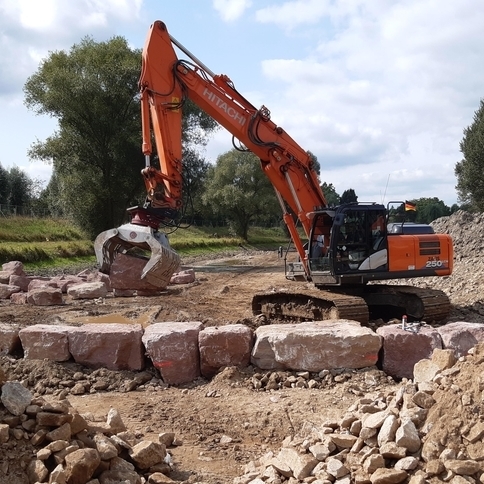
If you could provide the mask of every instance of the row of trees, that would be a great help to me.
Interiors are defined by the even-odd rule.
[[[17,209],[20,207],[31,209],[38,201],[41,190],[41,182],[30,178],[26,173],[19,168],[15,166],[8,168],[4,168],[0,162],[0,210],[9,212]]]
[[[33,201],[53,214],[70,217],[92,237],[104,230],[120,225],[125,217],[127,208],[143,201],[145,190],[140,173],[145,163],[140,147],[141,131],[138,86],[141,51],[130,47],[123,37],[115,37],[105,42],[96,42],[87,37],[67,51],[53,52],[41,63],[37,72],[28,79],[24,87],[26,106],[37,114],[50,115],[58,120],[59,129],[44,141],[35,142],[29,151],[30,158],[53,163],[53,173],[47,188],[40,192],[35,190],[38,185],[17,168],[6,170],[0,168],[0,203],[24,204]],[[272,186],[260,168],[259,161],[253,154],[232,150],[220,156],[213,167],[200,154],[200,150],[217,127],[215,121],[189,101],[184,104],[183,132],[184,206],[188,212],[184,214],[184,221],[189,222],[194,219],[213,220],[228,219],[236,234],[246,237],[249,223],[265,223],[280,219],[280,210]],[[414,200],[417,204],[416,221],[427,222],[452,212],[456,207],[449,208],[438,198]],[[357,201],[358,197],[351,187],[339,195],[332,184],[323,183],[322,188],[330,205]],[[309,153],[318,172],[319,164],[315,156]],[[461,188],[463,199],[465,191],[463,182]],[[22,182],[22,188],[12,188]],[[465,172],[464,165],[458,172]]]

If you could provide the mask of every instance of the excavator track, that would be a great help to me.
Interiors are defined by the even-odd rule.
[[[256,294],[252,301],[253,315],[263,314],[269,319],[274,319],[292,321],[299,321],[337,319],[346,319],[355,320],[365,324],[369,322],[369,316],[367,304],[363,298],[356,296],[315,289],[310,289],[299,293],[287,292],[273,292]]]
[[[391,317],[401,318],[403,314],[407,315],[409,321],[424,321],[428,323],[439,322],[447,318],[451,310],[451,304],[449,298],[443,291],[434,289],[427,289],[410,286],[376,284],[364,286],[364,297],[370,309],[370,313],[375,313],[380,317],[385,316],[385,313],[389,312]]]
[[[370,319],[382,318],[387,321],[395,318],[400,319],[405,313],[410,321],[424,321],[428,323],[443,321],[448,315],[452,306],[444,291],[406,286],[376,284],[357,288],[339,288],[331,291],[325,290],[311,289],[296,293],[290,292],[277,292],[259,293],[254,296],[252,302],[253,315],[263,314],[269,319],[288,321],[309,321],[333,319],[346,319],[355,320],[366,326]]]

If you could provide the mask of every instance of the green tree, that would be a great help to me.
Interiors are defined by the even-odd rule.
[[[204,203],[212,206],[214,211],[225,216],[236,234],[246,240],[248,232],[249,225],[261,215],[280,213],[280,209],[272,185],[261,169],[259,160],[252,152],[242,152],[234,149],[219,156],[214,167],[210,170],[206,188],[203,198]]]
[[[145,195],[143,180],[140,172],[144,165],[144,157],[141,150],[141,123],[138,89],[142,51],[130,48],[125,38],[115,37],[105,42],[96,42],[88,37],[71,47],[70,52],[60,51],[51,53],[41,64],[37,72],[28,79],[24,87],[26,106],[39,114],[46,114],[56,118],[59,125],[58,131],[44,141],[33,144],[29,153],[32,158],[53,163],[53,172],[56,176],[55,187],[51,186],[50,203],[61,202],[66,215],[70,215],[90,236],[94,237],[100,232],[120,224],[126,216],[125,209]],[[206,142],[206,132],[215,128],[216,123],[192,103],[186,102],[184,106],[184,141],[187,146]]]
[[[59,130],[43,142],[34,143],[29,153],[32,158],[53,162],[53,170],[64,187],[59,194],[68,214],[93,237],[99,232],[119,224],[123,217],[128,204],[142,184],[140,173],[144,163],[140,147],[141,130],[137,89],[141,51],[130,49],[125,39],[117,36],[106,42],[97,43],[86,37],[68,51],[53,52],[41,64],[37,72],[28,79],[24,87],[26,106],[39,114],[46,114],[58,119]]]
[[[474,114],[473,123],[464,130],[464,136],[460,144],[460,150],[463,155],[463,159],[455,165],[455,171],[457,179],[456,189],[458,193],[460,202],[464,204],[468,204],[474,209],[480,211],[484,211],[484,178],[482,174],[484,170],[484,99],[481,99],[479,108]]]
[[[34,199],[34,181],[24,172],[19,167],[14,166],[10,168],[8,176],[9,185],[8,202],[11,205],[19,207],[26,206]]]
[[[9,190],[9,186],[8,171],[0,164],[0,204],[5,204],[8,202]]]
[[[319,162],[316,156],[312,152],[308,150],[307,153],[311,160],[313,169],[317,174],[319,177],[321,167]]]
[[[354,189],[350,188],[350,189],[345,190],[341,196],[340,202],[343,204],[357,202],[358,198]]]
[[[333,207],[339,205],[341,197],[340,196],[336,191],[335,186],[331,183],[322,182],[321,188],[328,204],[328,206]]]
[[[451,213],[451,209],[441,200],[436,197],[431,198],[427,198],[423,197],[425,198],[420,198],[413,201],[416,205],[416,217],[415,221],[421,223],[429,223],[438,218],[445,216],[449,216]]]

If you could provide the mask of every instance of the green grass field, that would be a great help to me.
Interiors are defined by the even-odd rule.
[[[45,219],[22,217],[0,218],[0,264],[13,260],[18,260],[24,263],[28,270],[69,266],[71,264],[78,265],[83,263],[88,264],[95,264],[93,241],[87,239],[84,234],[69,221],[60,219]],[[227,227],[197,227],[193,226],[186,229],[179,229],[169,235],[170,245],[181,255],[200,255],[240,248],[242,244],[245,248],[264,249],[274,249],[281,245],[286,245],[289,240],[281,228],[262,228],[254,227],[249,230],[249,241],[244,241],[240,238],[231,236]]]

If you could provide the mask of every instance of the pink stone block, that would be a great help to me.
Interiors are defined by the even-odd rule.
[[[16,293],[21,291],[21,288],[17,286],[6,284],[1,284],[0,282],[0,299],[9,299],[12,294]]]
[[[19,327],[15,325],[4,323],[0,323],[0,356],[3,356],[14,353],[21,348],[21,344],[19,336]]]
[[[249,327],[240,324],[217,327],[208,327],[199,332],[200,367],[202,375],[208,378],[213,377],[222,367],[237,366],[242,367],[249,366],[254,337],[253,332]]]
[[[23,292],[19,292],[11,294],[10,298],[10,302],[13,304],[18,305],[22,305],[27,304],[27,293]]]
[[[161,289],[151,284],[145,279],[141,279],[142,272],[148,261],[148,259],[118,254],[111,266],[110,273],[111,288],[118,289],[146,290],[150,291],[155,290],[155,291]]]
[[[25,275],[24,270],[23,263],[19,261],[12,261],[2,264],[2,270],[10,273],[11,274],[21,275]]]
[[[30,290],[27,294],[27,302],[30,304],[40,306],[45,306],[62,305],[63,303],[62,293],[60,289],[51,287],[46,287]]]
[[[71,357],[69,350],[68,337],[68,333],[74,327],[65,325],[52,325],[39,324],[27,327],[20,330],[19,335],[24,352],[24,357],[28,359],[47,359],[53,361],[68,361]]]
[[[161,323],[156,323],[147,327],[142,339],[148,355],[152,361],[154,366],[158,369],[165,383],[172,384],[178,384],[190,382],[200,376],[200,362],[198,342],[199,333],[203,326],[201,322],[165,322]]]
[[[28,290],[29,285],[32,279],[32,278],[25,275],[22,275],[12,274],[9,279],[9,284],[12,285],[20,287],[22,291],[27,292]]]
[[[383,348],[380,361],[384,372],[397,379],[406,378],[413,379],[413,370],[414,366],[419,360],[431,358],[432,352],[437,348],[442,349],[442,340],[438,331],[431,327],[422,326],[418,332],[407,331],[402,329],[400,324],[392,324],[394,325],[383,326],[377,329],[377,333],[383,337]]]
[[[479,343],[484,342],[484,324],[465,322],[455,322],[453,323],[449,323],[436,329],[442,338],[444,349],[453,349],[457,357],[459,357],[467,354],[469,350]]]
[[[69,344],[69,350],[76,362],[91,368],[99,368],[103,367],[112,370],[126,370],[137,371],[144,368],[144,349],[142,343],[143,330],[140,324],[128,324],[109,323],[105,324],[88,324],[78,327],[73,327],[68,336]]]

